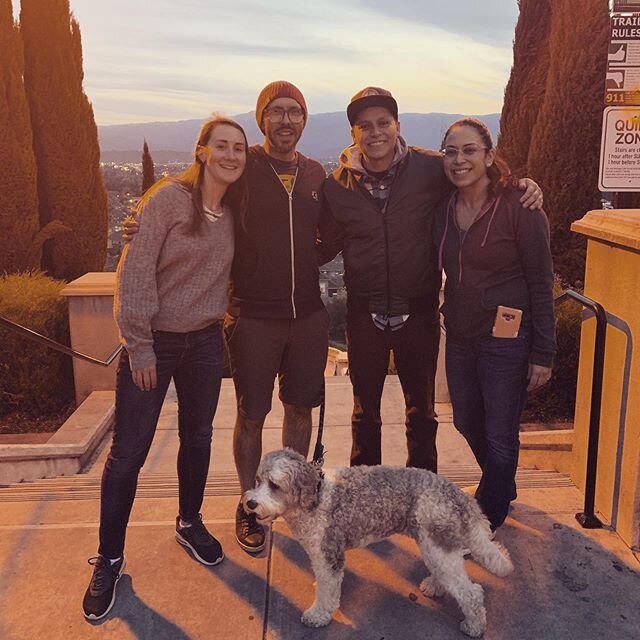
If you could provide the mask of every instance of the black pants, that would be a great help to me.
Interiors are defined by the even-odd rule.
[[[396,368],[405,399],[406,411],[407,466],[423,468],[437,472],[436,434],[437,424],[434,408],[434,388],[440,332],[439,319],[436,311],[412,313],[400,330],[392,331],[388,326],[384,331],[375,326],[371,315],[368,310],[350,304],[347,315],[347,336],[350,379],[353,385],[354,405],[352,420],[352,440],[351,465],[381,465],[381,397],[388,368],[390,351],[393,351]]]
[[[99,554],[108,558],[117,558],[123,554],[126,529],[135,496],[139,472],[147,457],[155,432],[161,409],[170,381],[174,379],[178,400],[178,430],[180,442],[177,464],[179,487],[179,515],[188,522],[197,518],[203,499],[210,461],[212,422],[219,398],[222,370],[222,339],[220,322],[203,330],[189,333],[154,332],[154,349],[157,360],[157,387],[150,391],[141,391],[133,382],[127,352],[123,351],[117,372],[115,422],[113,442],[102,476],[100,522],[100,539]]]

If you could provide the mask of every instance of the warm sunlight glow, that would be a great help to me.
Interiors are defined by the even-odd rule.
[[[92,102],[98,124],[189,119],[217,109],[233,114],[254,110],[257,90],[274,79],[285,78],[302,87],[311,113],[342,111],[355,91],[368,84],[390,87],[398,98],[402,112],[447,112],[486,113],[499,111],[512,60],[512,38],[517,15],[516,0],[491,0],[478,5],[472,0],[457,2],[455,7],[442,3],[401,1],[390,10],[387,3],[378,2],[326,0],[309,5],[287,0],[275,4],[250,0],[221,4],[158,0],[152,8],[122,0],[105,3],[95,0],[71,0],[72,9],[80,24],[83,42],[85,89]]]

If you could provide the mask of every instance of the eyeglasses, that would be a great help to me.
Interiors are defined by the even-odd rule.
[[[283,122],[285,114],[287,115],[290,122],[295,124],[301,123],[304,119],[304,112],[301,108],[294,107],[286,110],[279,107],[274,107],[274,108],[266,110],[264,114],[269,121],[273,123]]]
[[[485,146],[481,147],[473,145],[466,145],[459,149],[456,147],[446,147],[441,150],[441,154],[447,159],[456,159],[459,153],[461,152],[465,158],[470,158],[477,154],[480,150],[488,150],[489,148]]]

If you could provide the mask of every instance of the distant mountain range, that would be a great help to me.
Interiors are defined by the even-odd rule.
[[[156,122],[102,126],[98,126],[102,161],[109,162],[140,162],[144,138],[146,139],[155,162],[188,162],[192,156],[192,152],[202,121],[196,119],[173,122]],[[301,152],[320,161],[336,160],[342,149],[350,143],[350,131],[345,112],[311,114],[298,147]],[[463,116],[459,114],[430,113],[426,114],[406,113],[399,116],[403,137],[411,144],[428,148],[439,148],[443,133],[450,124]],[[261,142],[263,137],[257,126],[253,112],[233,116],[245,129],[250,144]],[[499,127],[499,113],[477,116],[487,124],[495,138]]]

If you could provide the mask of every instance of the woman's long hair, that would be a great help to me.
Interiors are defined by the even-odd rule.
[[[494,161],[487,169],[487,175],[490,182],[489,187],[489,191],[492,196],[496,197],[502,193],[508,188],[514,188],[517,182],[505,160],[499,154],[496,149]],[[490,131],[484,122],[475,118],[463,118],[453,123],[447,130],[443,138],[442,145],[443,149],[446,145],[446,139],[453,128],[463,126],[468,126],[474,128],[479,134],[487,150],[495,149]]]
[[[215,114],[202,125],[199,133],[194,153],[194,160],[188,168],[176,176],[163,178],[152,186],[141,198],[137,206],[137,210],[141,210],[156,191],[169,181],[177,182],[185,188],[190,191],[193,205],[193,218],[190,232],[196,233],[200,230],[206,218],[202,198],[202,185],[206,163],[201,160],[198,155],[208,143],[212,132],[218,125],[229,125],[241,132],[243,136],[248,161],[248,144],[245,132],[241,126],[233,120],[220,114]],[[248,183],[245,169],[238,180],[229,185],[222,199],[222,203],[228,206],[237,220],[244,220],[248,203]]]

